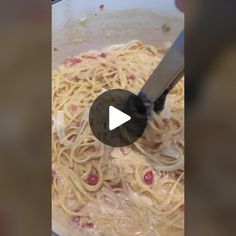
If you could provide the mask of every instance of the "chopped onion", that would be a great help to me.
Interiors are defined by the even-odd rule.
[[[161,171],[165,171],[169,172],[171,171],[175,171],[179,169],[184,169],[184,158],[182,154],[179,159],[175,164],[171,165],[162,166],[158,166],[155,168]]]
[[[114,148],[111,153],[111,157],[115,158],[119,158],[124,157],[124,155],[120,148]]]
[[[116,195],[107,190],[103,189],[97,193],[97,198],[99,203],[99,207],[102,213],[114,214],[118,209],[120,205],[119,200]]]
[[[101,91],[103,93],[108,91],[106,88],[102,88]]]
[[[177,160],[179,160],[180,154],[178,151],[170,147],[166,147],[168,146],[164,147],[161,151],[161,154],[165,156],[167,156],[173,158]]]
[[[165,50],[169,49],[172,45],[173,43],[170,41],[166,41],[163,46]]]
[[[114,44],[114,45],[106,47],[103,51],[110,51],[119,49],[125,46],[125,44]]]
[[[183,147],[184,145],[184,139],[182,138],[178,140],[178,143],[182,145]]]
[[[167,146],[165,146],[161,151],[160,153],[165,156],[170,157],[178,161],[171,165],[156,166],[158,167],[156,168],[162,171],[174,171],[179,169],[183,169],[184,167],[184,156],[175,149],[171,147]]]
[[[55,133],[56,131],[56,121],[54,116],[52,116],[53,125],[52,126],[52,133]]]
[[[86,25],[84,24],[88,21],[88,17],[82,17],[82,19],[81,17],[79,21],[81,25]]]
[[[129,188],[128,191],[129,189],[129,197],[136,202],[141,202],[149,205],[153,205],[152,200],[147,197],[144,195],[140,195]]]
[[[66,147],[70,147],[73,143],[72,142],[65,139],[66,137],[64,130],[65,129],[64,120],[64,112],[62,111],[58,111],[56,117],[56,129],[58,137],[61,143],[65,145]]]

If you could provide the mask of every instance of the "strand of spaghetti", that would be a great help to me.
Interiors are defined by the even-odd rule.
[[[75,175],[71,170],[68,170],[68,176],[71,180],[74,185],[87,199],[91,201],[95,201],[95,198],[93,197],[88,193],[86,191],[83,187],[83,186],[80,180]]]
[[[163,207],[167,207],[166,206],[170,201],[171,196],[172,196],[174,191],[181,180],[184,174],[184,171],[178,178],[176,182],[174,184],[167,197],[163,202],[160,208],[162,209]]]

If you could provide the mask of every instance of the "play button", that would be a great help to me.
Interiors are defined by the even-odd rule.
[[[118,127],[130,120],[131,118],[130,116],[126,114],[112,106],[109,106],[109,129],[110,131],[113,130]]]
[[[105,144],[111,146],[116,147],[120,147],[129,145],[136,141],[143,133],[145,129],[147,121],[147,114],[146,109],[141,99],[137,96],[129,91],[120,89],[113,89],[115,90],[110,90],[100,95],[93,103],[90,109],[89,116],[89,121],[90,127],[95,137]]]

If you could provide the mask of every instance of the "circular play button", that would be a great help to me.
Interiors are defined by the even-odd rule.
[[[136,141],[143,133],[147,123],[147,112],[145,107],[142,101],[138,96],[134,94],[129,91],[120,89],[113,89],[115,90],[110,90],[100,95],[93,103],[90,110],[89,115],[89,123],[92,131],[96,138],[105,144],[111,146],[116,147],[120,147],[129,145]]]

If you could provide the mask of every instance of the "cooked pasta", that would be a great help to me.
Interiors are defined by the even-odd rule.
[[[184,90],[183,78],[174,88],[167,97],[165,108],[160,114],[153,113],[142,137],[129,147],[115,148],[104,145],[94,137],[88,123],[88,115],[91,104],[100,94],[107,90],[116,88],[125,89],[137,93],[160,61],[162,56],[155,47],[144,44],[137,39],[126,44],[109,46],[101,51],[92,51],[68,58],[65,63],[52,72],[52,195],[53,207],[60,209],[67,217],[73,227],[84,228],[93,235],[124,236],[138,235],[145,236],[152,236],[183,235],[184,215],[184,159],[183,120],[183,100]]]

